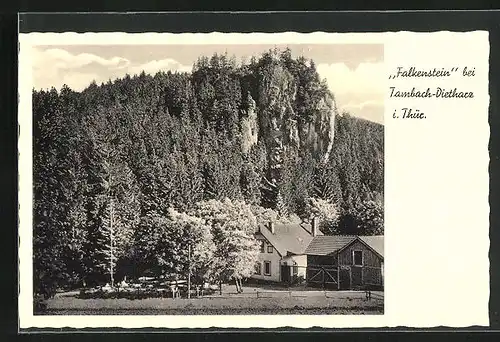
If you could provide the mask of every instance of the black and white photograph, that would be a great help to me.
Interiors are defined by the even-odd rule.
[[[384,44],[284,44],[277,41],[272,44],[151,44],[39,45],[32,48],[33,206],[32,246],[34,315],[384,315]]]

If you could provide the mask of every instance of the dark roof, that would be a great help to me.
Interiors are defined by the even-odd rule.
[[[333,235],[331,236],[317,236],[314,238],[306,249],[305,254],[312,255],[318,255],[322,256],[327,255],[331,255],[342,249],[350,244],[354,241],[358,239],[365,243],[377,253],[383,257],[384,253],[384,236],[345,236]]]
[[[271,233],[268,225],[259,225],[259,234],[266,238],[271,245],[278,251],[281,256],[285,256],[288,254],[292,254],[299,255],[304,253],[308,245],[313,239],[311,225],[309,224],[302,223],[298,224],[274,224],[275,234]],[[322,232],[318,228],[317,236],[323,236]]]
[[[350,243],[357,238],[354,236],[316,236],[311,242],[307,248],[304,254],[313,255],[328,255],[333,254]]]

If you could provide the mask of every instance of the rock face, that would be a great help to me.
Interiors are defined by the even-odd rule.
[[[314,155],[323,160],[327,160],[332,148],[334,139],[336,107],[334,99],[331,97],[323,98],[316,104],[315,116],[314,114],[311,122],[304,123],[301,128],[301,135],[304,148],[309,148],[314,154]]]
[[[268,151],[269,157],[269,166],[272,170],[280,168],[282,160],[282,154],[286,148],[298,148],[300,142],[298,138],[298,131],[295,123],[297,118],[292,105],[294,102],[296,94],[296,87],[292,75],[279,64],[269,65],[259,85],[259,118],[262,136]]]
[[[241,124],[243,140],[242,148],[245,153],[260,140],[264,141],[268,152],[270,169],[280,169],[284,150],[289,149],[308,149],[318,159],[327,160],[333,145],[336,109],[334,98],[329,94],[317,100],[307,118],[300,118],[295,109],[297,101],[297,86],[294,78],[287,69],[278,63],[267,67],[259,83],[257,104],[249,94],[247,101],[247,107],[242,116]]]
[[[257,144],[258,140],[258,133],[259,129],[258,124],[258,119],[256,109],[256,104],[249,92],[247,95],[247,109],[242,111],[241,125],[242,141],[242,149],[243,153],[248,153],[250,149],[253,145]]]

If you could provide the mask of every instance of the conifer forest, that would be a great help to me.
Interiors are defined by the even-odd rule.
[[[201,56],[194,64],[191,72],[159,72],[153,75],[146,74],[130,75],[101,84],[92,83],[80,93],[65,86],[60,89],[32,90],[34,183],[33,272],[35,293],[50,296],[59,288],[73,288],[113,282],[146,274],[183,276],[188,272],[193,273],[193,281],[212,280],[219,282],[248,276],[253,269],[253,260],[259,248],[253,237],[256,227],[271,220],[278,222],[308,222],[313,215],[319,217],[323,234],[382,235],[384,227],[384,126],[337,110],[335,97],[317,71],[313,60],[292,57],[289,49],[267,51],[243,63],[228,55]]]

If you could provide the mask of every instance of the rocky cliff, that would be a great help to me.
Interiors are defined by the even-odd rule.
[[[247,97],[247,107],[241,120],[242,138],[242,148],[245,153],[260,140],[264,141],[268,152],[269,164],[270,169],[280,169],[283,152],[288,149],[307,149],[318,159],[327,160],[332,149],[335,129],[335,118],[337,111],[333,95],[326,91],[311,104],[306,115],[300,115],[298,108],[298,80],[282,64],[274,63],[264,67],[258,85],[258,104],[248,92]]]

